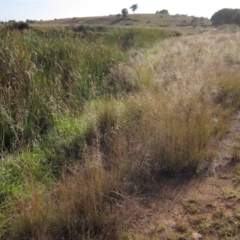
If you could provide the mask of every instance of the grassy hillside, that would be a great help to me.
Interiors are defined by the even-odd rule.
[[[69,32],[55,32],[44,33],[33,30],[21,32],[2,29],[0,35],[0,92],[1,96],[0,129],[1,138],[0,197],[0,239],[123,239],[125,232],[122,222],[122,216],[115,214],[116,204],[124,200],[124,195],[146,191],[153,180],[164,174],[173,174],[195,172],[204,159],[212,160],[216,151],[211,143],[214,138],[220,138],[227,129],[227,119],[240,103],[239,57],[236,53],[239,41],[239,34],[217,32],[191,36],[173,37],[171,32],[154,28],[126,28],[91,34],[84,36]]]
[[[169,27],[190,27],[191,20],[193,19],[193,15],[192,17],[184,15],[174,15],[152,14],[130,14],[127,18],[123,18],[119,16],[112,15],[104,17],[92,17],[80,18],[76,17],[69,19],[57,19],[49,21],[38,21],[33,24],[38,25],[55,25],[68,26],[75,27],[81,25],[95,26],[116,27],[155,27],[153,28],[160,27],[164,28]],[[210,20],[206,18],[199,18],[199,26],[203,27],[207,27],[211,26]]]

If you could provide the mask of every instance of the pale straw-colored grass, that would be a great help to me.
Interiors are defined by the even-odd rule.
[[[131,154],[130,162],[149,161],[148,166],[157,166],[160,170],[164,169],[175,172],[196,169],[204,158],[211,140],[219,134],[223,134],[227,127],[226,120],[231,112],[238,106],[240,90],[238,86],[240,81],[238,74],[240,70],[239,64],[239,33],[219,33],[214,31],[202,35],[188,36],[166,40],[157,44],[151,49],[131,59],[126,67],[129,78],[125,76],[124,81],[129,82],[135,85],[134,92],[123,101],[126,110],[122,115],[121,121],[130,128],[124,127],[125,135],[131,136],[125,139],[128,150]],[[121,75],[124,71],[124,66],[121,66]],[[146,160],[143,156],[148,156]]]

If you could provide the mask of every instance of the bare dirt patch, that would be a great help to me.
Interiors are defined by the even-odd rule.
[[[186,174],[175,176],[165,176],[154,182],[151,187],[151,190],[143,194],[134,195],[128,196],[121,207],[119,207],[118,212],[122,217],[122,226],[126,233],[125,239],[240,239],[240,209],[239,205],[240,201],[240,186],[238,178],[240,166],[237,152],[240,145],[240,109],[233,116],[230,122],[231,127],[219,143],[217,154],[213,161],[206,164],[195,174]]]

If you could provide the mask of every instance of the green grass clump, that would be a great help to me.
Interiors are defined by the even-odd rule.
[[[94,239],[97,235],[99,239],[104,239],[111,238],[118,239],[118,234],[114,223],[115,219],[108,216],[109,210],[109,205],[112,199],[108,197],[114,188],[110,183],[113,182],[110,175],[97,163],[89,159],[83,167],[79,167],[75,169],[71,169],[71,175],[69,171],[62,175],[61,181],[50,191],[44,191],[34,190],[26,197],[10,203],[10,207],[16,211],[11,214],[15,217],[1,226],[1,233],[4,229],[7,229],[6,233],[3,238],[10,236],[10,238],[24,238],[57,239],[61,238],[74,239],[78,238],[83,239],[89,238]]]
[[[68,115],[62,116],[64,115],[55,115],[54,127],[48,135],[42,138],[40,142],[39,148],[45,152],[45,156],[47,164],[51,166],[52,173],[56,176],[61,175],[63,166],[70,165],[74,162],[81,164],[84,162],[83,157],[85,153],[88,146],[93,145],[94,141],[96,138],[95,120],[89,116],[82,116],[78,118],[71,117]]]
[[[115,29],[111,31],[109,31],[107,37],[107,41],[112,42],[113,42],[117,41],[120,47],[123,51],[125,51],[131,48],[141,48],[152,45],[155,41],[161,40],[170,36],[171,34],[169,31],[153,29],[145,28],[134,28],[130,29]]]
[[[45,164],[46,160],[44,156],[41,152],[35,153],[29,151],[25,151],[16,156],[12,155],[5,159],[1,164],[0,177],[1,181],[0,188],[0,205],[4,206],[6,202],[13,198],[14,199],[23,198],[27,196],[32,192],[34,188],[45,189],[48,185],[50,186],[52,179],[52,172],[50,168]]]
[[[79,35],[68,33],[38,33],[32,30],[23,33],[13,32],[7,32],[3,28],[0,39],[1,44],[0,55],[0,69],[1,73],[0,78],[1,87],[0,92],[1,97],[0,128],[0,133],[1,137],[0,144],[2,151],[12,151],[25,146],[49,131],[53,125],[53,112],[59,112],[66,108],[78,110],[82,108],[85,101],[99,97],[105,94],[110,94],[125,90],[120,89],[114,81],[106,81],[106,77],[109,75],[111,67],[122,61],[126,61],[129,53],[124,53],[119,45],[119,41],[131,38],[131,42],[135,41],[136,37],[142,41],[141,45],[151,39],[152,29],[148,34],[147,40],[145,35],[146,31],[128,30],[116,32],[109,32],[102,36],[89,37],[83,38]],[[154,41],[164,38],[168,36],[165,32],[156,30],[158,38],[154,38]],[[135,47],[132,43],[128,47]]]

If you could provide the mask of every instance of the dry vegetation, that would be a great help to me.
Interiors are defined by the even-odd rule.
[[[80,25],[89,26],[94,26],[117,27],[155,27],[153,28],[159,27],[163,28],[170,27],[190,27],[192,28],[190,23],[194,16],[180,15],[179,14],[175,15],[153,14],[130,14],[127,18],[123,18],[119,16],[112,15],[104,17],[92,17],[80,18],[76,17],[71,19],[58,19],[47,21],[37,21],[30,25],[34,26],[33,27],[38,25],[41,26],[71,26],[75,27]],[[209,19],[201,17],[203,18],[199,18],[199,27],[210,27],[211,23]]]
[[[13,147],[9,142],[2,141],[2,158],[0,175],[1,183],[1,196],[0,235],[2,239],[122,239],[124,234],[121,223],[121,217],[114,212],[116,203],[121,204],[125,194],[139,193],[147,187],[148,182],[160,177],[164,173],[170,174],[195,172],[204,159],[212,160],[216,146],[212,144],[213,139],[222,137],[228,126],[227,120],[240,104],[239,33],[227,33],[214,31],[206,34],[167,39],[158,43],[151,47],[135,50],[130,48],[127,57],[114,46],[105,47],[104,43],[88,45],[83,41],[81,47],[77,40],[68,35],[65,40],[59,38],[59,46],[50,35],[42,43],[51,52],[41,52],[39,42],[30,40],[38,37],[34,35],[25,35],[26,40],[15,37],[15,44],[19,44],[15,51],[10,51],[6,41],[0,56],[4,72],[1,76],[1,134],[10,139],[19,139]],[[29,81],[35,84],[26,84],[29,88],[19,90],[16,80],[20,73],[22,83]],[[29,47],[25,45],[28,40],[37,51],[27,55]],[[9,72],[10,66],[5,65],[7,56],[9,65],[15,58],[14,68]],[[29,101],[37,101],[30,105],[20,97],[25,93]],[[16,112],[14,96],[21,100]],[[11,84],[3,85],[3,79],[12,79]],[[101,53],[100,66],[96,63],[96,57]],[[76,57],[79,46],[83,57]],[[183,225],[178,225],[178,231],[185,231]],[[108,61],[113,52],[114,64]],[[71,59],[64,58],[67,52]],[[19,67],[23,61],[25,69]],[[38,130],[33,132],[32,126]],[[13,100],[6,97],[11,95]],[[71,60],[71,65],[66,64]],[[51,51],[53,44],[55,48]]]
[[[204,159],[211,162],[217,153],[218,145],[218,140],[222,138],[228,128],[228,122],[229,118],[239,105],[239,38],[239,33],[229,33],[214,31],[204,35],[186,36],[176,39],[168,39],[152,48],[147,54],[145,61],[151,63],[152,77],[158,86],[156,91],[151,93],[151,98],[149,102],[149,93],[142,95],[140,99],[142,105],[148,104],[145,112],[147,121],[144,125],[139,125],[140,131],[142,131],[141,140],[147,140],[141,145],[145,148],[147,157],[143,162],[143,166],[141,174],[141,179],[151,165],[153,169],[137,189],[152,192],[156,183],[145,183],[159,166],[169,168],[174,171],[182,170],[183,175],[191,173]],[[204,239],[238,239],[239,233],[239,220],[235,219],[237,209],[232,209],[227,213],[223,213],[229,218],[220,219],[221,217],[210,219],[211,212],[197,208],[196,199],[186,205],[187,209],[179,218],[178,223],[172,228],[168,226],[161,227],[164,222],[165,215],[172,214],[170,209],[163,213],[159,212],[160,216],[152,234],[148,235],[149,239],[193,239],[193,233],[199,232]],[[138,236],[130,233],[126,239],[146,239],[147,235],[144,235],[144,230],[135,230],[130,223],[130,230],[143,234]],[[160,208],[165,206],[168,199],[160,198],[157,203],[150,203]],[[151,217],[151,211],[145,211],[154,222],[146,225],[146,231],[151,232],[155,219]],[[234,184],[231,197],[236,198],[236,193],[240,192]],[[175,200],[174,204],[182,204],[169,192],[170,198]],[[196,218],[199,223],[191,225],[191,218]],[[165,229],[172,230],[172,234],[168,232],[167,235],[161,234]],[[237,159],[237,152],[235,147],[232,158]],[[225,209],[215,205],[219,212],[224,212]],[[182,199],[187,194],[183,186]],[[139,214],[140,222],[145,222],[140,218],[148,218]],[[201,216],[204,212],[204,220],[201,220]],[[134,61],[134,66],[139,65]],[[157,195],[162,196],[160,191]],[[161,186],[161,176],[159,182]],[[203,184],[200,179],[199,184]],[[125,214],[130,218],[130,214]],[[141,70],[145,72],[141,66]],[[152,163],[150,159],[154,159]]]

